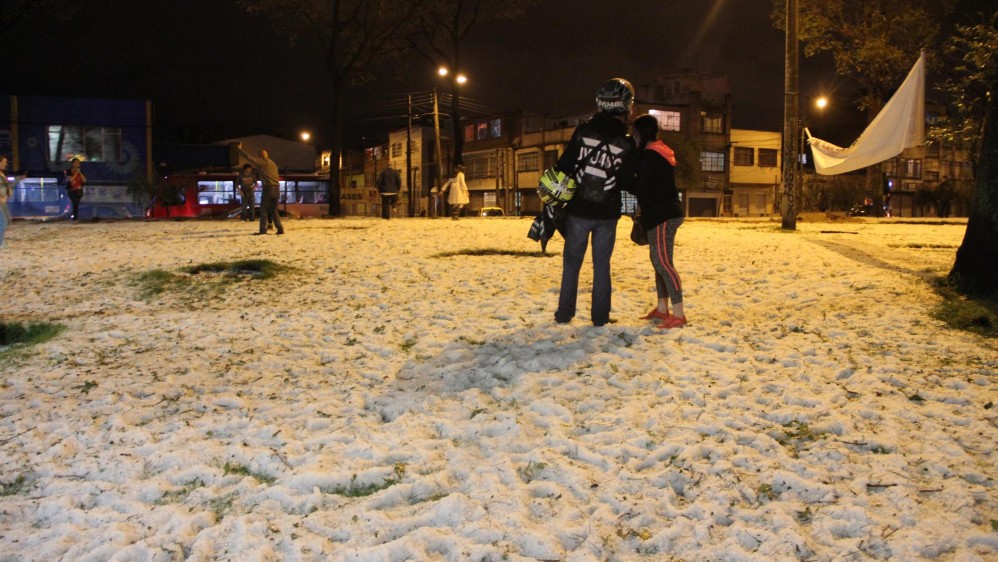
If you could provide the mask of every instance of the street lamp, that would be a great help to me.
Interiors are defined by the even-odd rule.
[[[438,75],[442,77],[450,77],[449,81],[451,86],[451,109],[452,109],[454,157],[452,163],[455,166],[463,163],[463,137],[461,129],[459,105],[459,85],[465,84],[468,79],[463,73],[452,74],[449,68],[441,65],[438,69]]]
[[[796,193],[798,201],[798,210],[804,210],[806,206],[809,210],[814,202],[809,196],[807,183],[805,175],[805,164],[808,159],[809,149],[809,144],[806,138],[806,131],[809,125],[813,125],[813,123],[808,123],[808,115],[807,106],[802,108],[803,115],[799,119],[799,146],[800,152],[797,163],[797,175],[799,183],[799,189]],[[814,107],[822,113],[828,104],[828,99],[822,95],[814,99]]]
[[[309,131],[301,131],[300,136],[300,137],[303,142],[307,142],[311,139],[311,135]]]

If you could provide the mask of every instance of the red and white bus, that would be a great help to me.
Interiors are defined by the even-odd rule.
[[[146,212],[146,216],[152,218],[211,217],[238,216],[241,205],[241,195],[238,188],[238,176],[234,173],[214,173],[210,174],[177,174],[163,179],[163,187]],[[313,174],[289,174],[280,178],[280,189],[279,210],[283,215],[298,216],[324,216],[329,214],[329,178]],[[261,196],[261,185],[258,181],[254,196],[254,206],[259,207]]]

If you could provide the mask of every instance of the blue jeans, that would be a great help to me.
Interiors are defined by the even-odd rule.
[[[562,277],[558,308],[555,317],[556,322],[565,323],[575,317],[578,292],[579,275],[591,234],[592,240],[593,281],[592,291],[591,319],[594,326],[602,326],[609,321],[612,287],[611,283],[610,262],[615,243],[617,219],[586,219],[568,215],[566,219],[563,233],[565,240]]]
[[[283,234],[284,230],[278,209],[278,200],[280,196],[278,188],[269,188],[265,187],[261,199],[261,204],[259,226],[259,233],[264,235],[267,231],[268,222],[272,222],[276,228],[277,234]]]
[[[4,203],[0,203],[0,246],[2,246],[4,241],[5,232],[11,221],[10,214],[6,202],[2,202]]]

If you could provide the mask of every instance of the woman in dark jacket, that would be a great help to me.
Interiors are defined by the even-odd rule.
[[[683,307],[683,297],[680,277],[673,264],[673,252],[676,233],[684,221],[683,207],[676,188],[674,171],[676,163],[674,151],[658,139],[659,123],[653,115],[642,115],[633,122],[633,135],[637,145],[639,158],[636,178],[630,191],[636,195],[641,211],[640,222],[648,233],[651,261],[654,268],[658,301],[657,307],[641,318],[659,320],[658,328],[667,329],[682,326],[687,323]],[[668,311],[671,300],[672,312]]]

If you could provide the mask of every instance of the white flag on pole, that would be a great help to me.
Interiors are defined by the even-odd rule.
[[[849,148],[842,148],[812,136],[809,130],[805,129],[812,151],[817,174],[834,175],[849,172],[882,162],[898,155],[906,148],[917,146],[924,142],[925,113],[924,108],[925,84],[925,62],[923,52],[902,85],[854,143]]]

